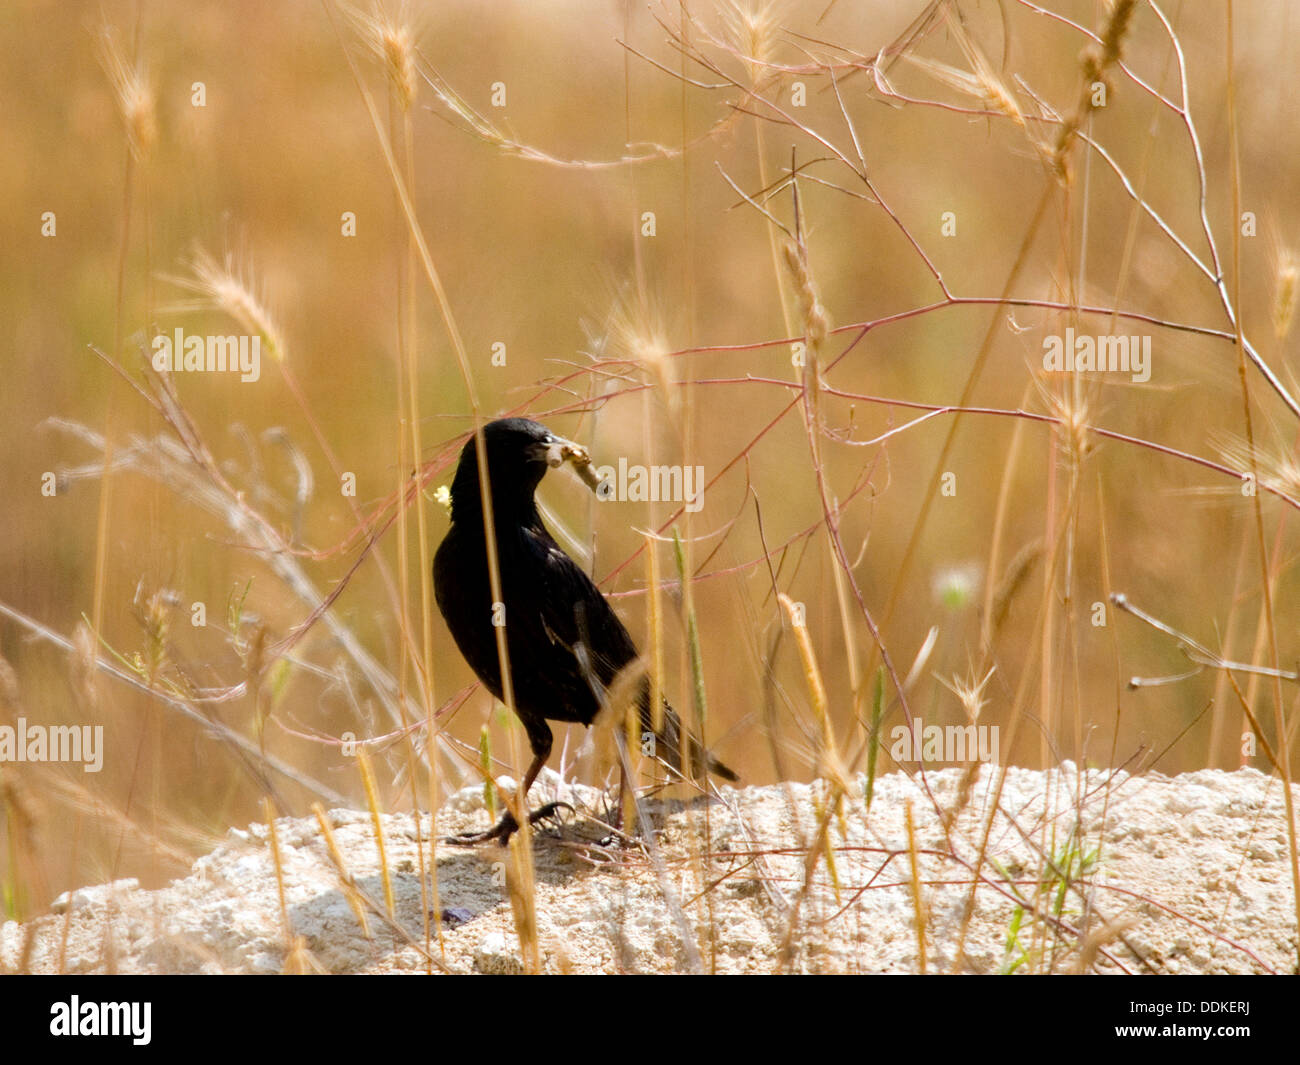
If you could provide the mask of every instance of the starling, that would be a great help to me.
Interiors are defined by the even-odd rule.
[[[594,478],[585,449],[554,434],[534,420],[511,418],[490,422],[484,428],[502,601],[495,608],[491,595],[476,441],[471,437],[462,450],[451,488],[451,526],[434,558],[433,577],[436,601],[457,646],[479,679],[500,700],[504,696],[494,623],[504,624],[515,711],[526,731],[533,757],[522,784],[521,805],[552,748],[550,721],[593,723],[618,675],[638,659],[637,649],[625,627],[588,575],[560,548],[541,520],[533,495],[548,467],[557,467],[571,459],[594,488]],[[641,730],[654,734],[653,753],[661,762],[681,773],[683,725],[671,706],[664,700],[659,730],[654,729],[649,703],[649,678],[641,676],[636,694]],[[732,782],[737,775],[705,750],[695,737],[685,734],[692,772],[702,775],[705,768]],[[473,843],[496,839],[505,844],[519,825],[508,810],[495,827],[485,832],[454,837],[454,842]],[[554,812],[556,803],[529,814],[531,823]]]

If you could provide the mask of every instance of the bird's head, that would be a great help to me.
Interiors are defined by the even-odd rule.
[[[597,480],[586,449],[578,444],[555,434],[538,422],[523,418],[506,418],[487,423],[483,429],[494,509],[515,510],[521,507],[531,507],[535,490],[547,470],[571,461],[580,475],[594,490]],[[453,519],[459,507],[463,515],[466,510],[480,511],[481,503],[476,440],[472,436],[463,447],[451,488]]]

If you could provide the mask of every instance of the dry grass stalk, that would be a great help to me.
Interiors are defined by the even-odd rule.
[[[357,749],[357,762],[375,835],[387,914],[391,920],[395,920],[395,901],[393,887],[386,854],[386,846],[377,787],[369,757],[363,746],[362,747]]]
[[[335,839],[330,821],[324,808],[320,803],[312,803],[312,811],[316,818],[327,847],[330,858],[335,867],[344,890],[344,895],[358,922],[365,938],[369,940],[372,936],[364,902],[358,890],[354,876],[348,868]]]

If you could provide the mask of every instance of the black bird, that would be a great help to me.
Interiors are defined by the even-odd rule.
[[[538,513],[534,493],[547,469],[574,458],[590,484],[594,480],[584,448],[555,435],[534,420],[511,418],[490,422],[484,429],[508,656],[516,714],[525,728],[534,758],[523,779],[520,803],[524,810],[528,790],[553,748],[549,720],[592,724],[615,677],[639,657],[631,637],[598,588],[553,539]],[[433,574],[435,598],[456,644],[479,679],[500,700],[503,694],[488,567],[477,449],[472,437],[462,450],[451,488],[451,527],[434,557]],[[653,750],[656,757],[680,773],[682,722],[665,700]],[[691,770],[702,776],[704,768],[734,782],[737,775],[686,734]],[[455,837],[455,842],[474,843],[496,838],[504,845],[519,824],[509,811],[489,831]],[[642,732],[654,731],[649,706],[649,679],[642,677],[637,698]],[[532,823],[554,811],[553,803],[529,815]]]

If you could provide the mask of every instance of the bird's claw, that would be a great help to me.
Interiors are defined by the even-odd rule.
[[[443,843],[458,846],[470,846],[499,839],[503,847],[508,842],[509,838],[518,828],[518,824],[514,817],[507,812],[495,826],[488,830],[477,832],[467,832],[441,838]]]
[[[518,829],[519,825],[514,815],[507,811],[494,827],[485,831],[463,833],[443,838],[442,842],[453,845],[470,846],[495,840],[503,846],[507,845],[510,838]],[[567,803],[560,801],[548,803],[529,814],[529,824],[534,825],[541,821],[555,819],[558,824],[557,813],[562,809],[574,814],[574,807]]]
[[[553,821],[557,827],[563,823],[558,815],[559,811],[564,810],[571,814],[576,814],[575,808],[567,802],[557,801],[547,804],[530,814],[529,820],[530,824],[536,824],[540,821]]]

